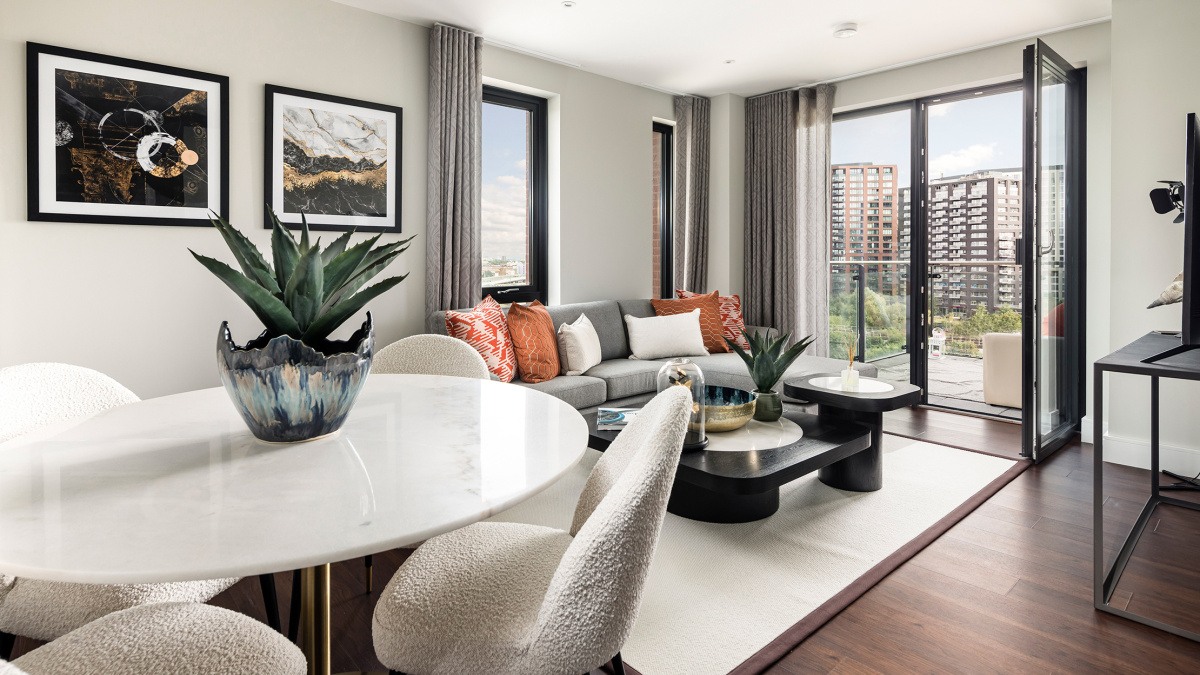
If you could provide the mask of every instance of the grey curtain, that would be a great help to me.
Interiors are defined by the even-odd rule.
[[[797,168],[798,251],[797,266],[799,289],[796,322],[797,335],[814,335],[814,341],[808,352],[814,355],[827,356],[829,347],[829,292],[828,247],[831,195],[831,132],[835,87],[830,83],[798,91]]]
[[[745,141],[744,282],[743,313],[747,325],[768,326],[795,335],[797,324],[798,285],[797,262],[797,123],[798,101],[796,91],[785,91],[746,99],[745,105]]]
[[[745,219],[745,268],[743,310],[747,324],[772,326],[797,338],[812,335],[815,340],[807,353],[820,356],[828,355],[828,239],[832,111],[835,88],[831,85],[819,85],[815,88],[782,92],[746,99]]]
[[[676,288],[699,293],[706,291],[709,210],[710,122],[710,100],[703,97],[680,96],[674,99],[676,118],[675,136],[674,209],[672,246],[674,283]]]
[[[426,313],[428,330],[434,311],[474,306],[480,299],[482,290],[481,217],[482,38],[464,30],[436,24],[431,30],[429,48],[429,101],[426,260]]]

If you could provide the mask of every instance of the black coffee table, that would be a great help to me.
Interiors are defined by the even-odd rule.
[[[821,378],[841,378],[838,374],[822,373],[805,376],[784,382],[784,394],[788,397],[807,400],[818,405],[818,418],[828,425],[858,424],[869,428],[871,433],[871,448],[843,462],[822,468],[819,473],[819,479],[828,485],[859,491],[872,491],[881,489],[883,480],[882,453],[883,413],[920,403],[921,389],[908,383],[885,383],[893,387],[890,391],[874,393],[868,391],[844,392],[813,385],[812,381]],[[863,384],[883,381],[863,377]]]
[[[852,423],[830,423],[808,413],[788,412],[783,416],[802,428],[803,436],[792,444],[772,449],[743,451],[705,450],[684,453],[680,460],[668,506],[671,513],[695,520],[722,523],[748,522],[768,517],[779,509],[779,487],[806,474],[852,459],[871,447],[871,429]],[[596,413],[584,415],[589,425],[589,447],[604,451],[617,436],[618,430],[597,430]],[[850,490],[858,489],[849,483],[843,486],[825,481],[834,487]]]

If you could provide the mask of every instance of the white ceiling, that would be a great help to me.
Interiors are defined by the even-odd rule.
[[[624,81],[701,95],[732,93],[745,95],[832,79],[1110,16],[1112,0],[575,0],[575,7],[565,8],[560,0],[335,0],[343,3],[423,25],[442,22],[473,30],[489,39],[573,63],[588,71]],[[857,21],[860,33],[848,40],[831,37],[834,25]]]

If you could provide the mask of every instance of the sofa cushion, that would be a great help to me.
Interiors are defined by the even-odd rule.
[[[564,323],[572,323],[582,314],[586,314],[595,329],[600,342],[602,360],[627,358],[630,354],[620,307],[616,301],[603,301],[576,303],[547,307],[556,330]]]
[[[515,380],[511,384],[532,388],[560,399],[578,409],[601,405],[606,399],[606,385],[604,380],[588,376],[570,376],[562,375],[547,381],[533,384]]]
[[[507,314],[507,321],[513,349],[515,351],[520,379],[527,382],[542,382],[552,379],[560,374],[561,368],[557,338],[555,328],[546,309],[537,299],[526,306],[515,302],[511,305]]]
[[[645,318],[657,316],[654,307],[649,299],[636,299],[632,300],[621,300],[617,301],[619,305],[619,312],[620,316],[630,315],[639,318]]]
[[[656,376],[665,361],[649,361],[626,359],[604,361],[588,370],[584,375],[602,379],[606,383],[608,400],[614,400],[640,394],[657,391]]]
[[[652,299],[651,303],[659,317],[669,316],[688,313],[698,309],[700,313],[699,320],[705,348],[710,353],[727,353],[731,351],[724,339],[720,305],[717,292],[683,299]]]

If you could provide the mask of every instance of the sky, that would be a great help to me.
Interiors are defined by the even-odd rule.
[[[527,147],[527,111],[489,103],[483,104],[482,202],[482,254],[486,258],[505,256],[510,259],[525,261],[527,254]]]
[[[1014,168],[1022,165],[1023,92],[1016,91],[961,101],[928,106],[929,135],[929,168],[932,179],[984,169]],[[911,123],[910,112],[906,110],[833,123],[832,160],[834,164],[860,162],[897,165],[901,186],[910,183],[910,151]]]

